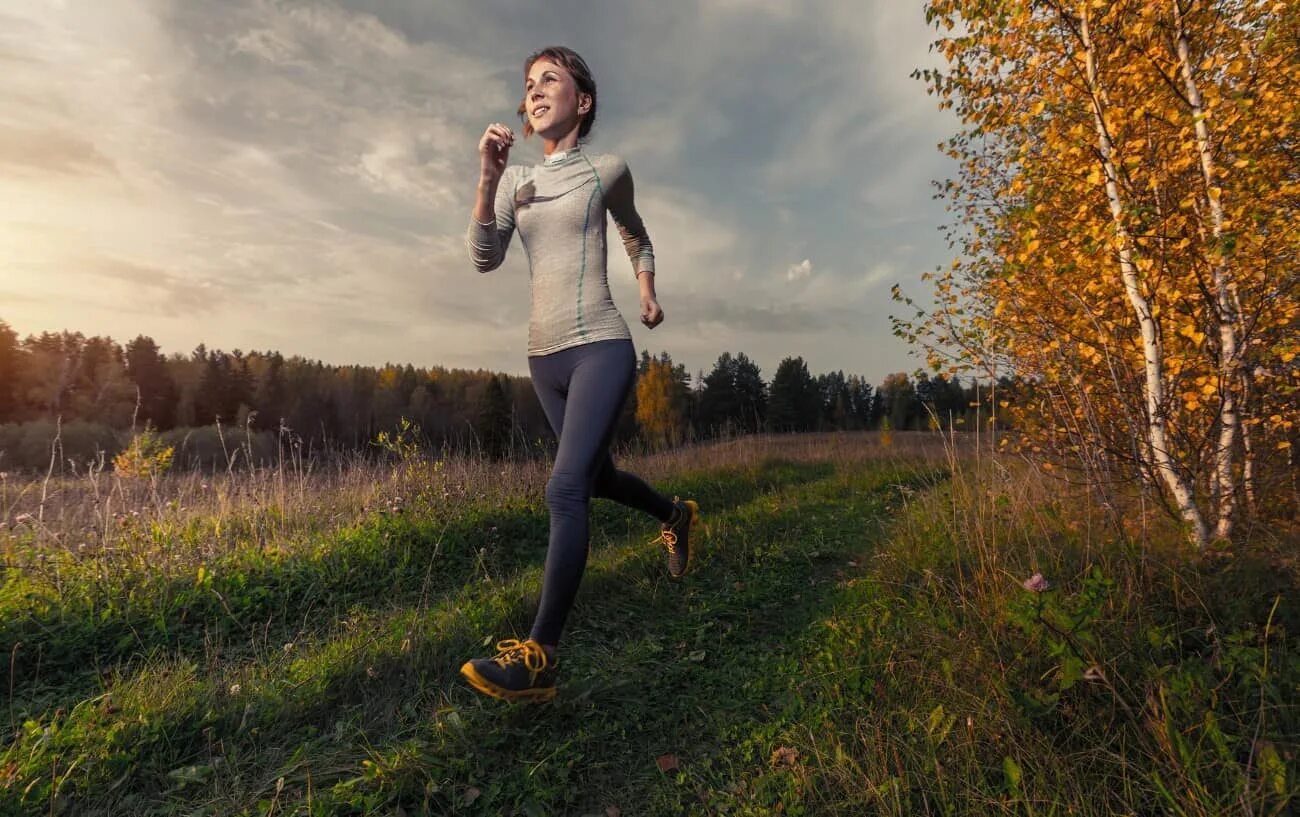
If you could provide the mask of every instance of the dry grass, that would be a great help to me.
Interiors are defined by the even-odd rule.
[[[24,807],[39,803],[51,813],[111,813],[134,795],[158,814],[513,813],[590,813],[619,802],[626,813],[864,814],[1179,813],[1209,817],[1231,807],[1281,815],[1300,791],[1294,772],[1296,707],[1287,697],[1300,675],[1292,599],[1300,577],[1258,549],[1221,564],[1195,557],[1153,508],[1116,501],[975,445],[974,435],[897,433],[760,436],[619,459],[650,482],[708,496],[709,550],[690,583],[667,582],[643,520],[602,502],[592,514],[600,531],[569,643],[568,702],[519,717],[479,700],[455,681],[454,666],[496,635],[525,626],[546,537],[546,459],[498,464],[471,456],[375,463],[356,458],[130,481],[100,471],[73,479],[9,479],[0,486],[10,593],[10,716],[16,738],[0,766]],[[683,760],[676,777],[659,773],[654,757],[670,750]],[[1051,590],[1037,595],[1021,584],[1034,572],[1046,575]]]
[[[139,546],[141,530],[152,528],[175,532],[204,526],[202,541],[200,551],[185,556],[207,560],[251,542],[288,547],[295,541],[323,537],[371,512],[398,512],[415,498],[452,505],[469,498],[495,501],[540,495],[549,474],[550,460],[540,459],[495,462],[475,455],[413,456],[404,461],[386,462],[354,454],[302,461],[287,455],[274,467],[207,472],[178,470],[155,478],[124,478],[103,467],[84,468],[72,476],[4,474],[0,479],[0,553],[9,567],[25,566],[21,552],[33,555],[66,551],[82,557],[111,558],[127,545]],[[655,453],[629,453],[618,458],[619,466],[652,482],[700,467],[746,467],[770,459],[804,462],[862,462],[898,459],[940,463],[951,457],[951,447],[937,434],[899,434],[886,449],[875,432],[786,435],[759,435]]]

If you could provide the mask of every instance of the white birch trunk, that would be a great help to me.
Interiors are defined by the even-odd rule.
[[[1231,278],[1222,247],[1224,219],[1217,179],[1213,147],[1198,86],[1195,81],[1190,62],[1190,49],[1178,0],[1171,0],[1181,72],[1194,124],[1202,174],[1211,218],[1211,233],[1215,248],[1212,260],[1214,287],[1217,312],[1216,320],[1220,344],[1220,377],[1221,401],[1219,413],[1220,431],[1215,457],[1215,474],[1218,502],[1215,538],[1228,539],[1231,534],[1236,502],[1234,459],[1240,432],[1237,392],[1241,379],[1236,327],[1237,319]]]
[[[1101,159],[1106,180],[1106,191],[1117,241],[1123,285],[1140,327],[1145,364],[1146,432],[1157,473],[1171,493],[1181,515],[1190,529],[1190,537],[1198,549],[1203,549],[1208,541],[1208,532],[1190,485],[1178,470],[1169,449],[1164,412],[1163,354],[1158,333],[1149,302],[1142,292],[1133,252],[1133,241],[1123,221],[1123,207],[1113,160],[1113,147],[1104,119],[1104,101],[1098,85],[1095,48],[1091,36],[1088,4],[1083,2],[1080,9],[1082,23],[1081,34],[1086,64],[1086,75]]]

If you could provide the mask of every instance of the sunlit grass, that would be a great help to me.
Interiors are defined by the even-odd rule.
[[[0,631],[9,661],[8,709],[12,738],[0,761],[0,814],[605,814],[611,806],[626,814],[1059,814],[1285,812],[1296,794],[1297,658],[1294,562],[1260,544],[1207,562],[1190,562],[1177,533],[1135,540],[1109,509],[1034,472],[956,448],[944,435],[895,434],[885,448],[873,434],[759,438],[630,459],[627,464],[669,492],[699,498],[709,528],[697,571],[682,583],[667,579],[652,520],[608,503],[594,502],[592,558],[562,646],[561,696],[544,707],[507,706],[478,696],[457,678],[459,663],[529,629],[546,542],[545,464],[420,459],[325,470],[168,476],[154,484],[95,489],[70,483],[48,492],[45,523],[11,522],[30,507],[32,492],[11,481]],[[105,495],[138,513],[85,551],[68,544],[77,521],[98,520]],[[1052,589],[1034,594],[1021,583],[1042,572]]]

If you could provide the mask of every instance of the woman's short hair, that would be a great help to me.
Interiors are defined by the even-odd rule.
[[[524,65],[525,81],[534,63],[544,58],[566,69],[574,79],[579,91],[591,97],[590,109],[583,117],[579,127],[578,138],[583,139],[588,135],[594,123],[597,110],[597,93],[596,84],[590,69],[581,56],[571,49],[563,46],[551,46],[538,51],[527,58]],[[528,117],[525,98],[520,104],[517,112],[521,119],[525,137],[532,136],[534,130]]]

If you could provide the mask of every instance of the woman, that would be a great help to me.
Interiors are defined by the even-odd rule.
[[[640,320],[652,330],[665,316],[655,297],[653,248],[634,205],[632,179],[625,162],[612,155],[588,155],[579,144],[591,130],[597,107],[596,86],[586,62],[569,48],[551,46],[525,61],[524,97],[518,109],[526,137],[536,133],[542,138],[544,160],[533,167],[506,166],[515,133],[502,123],[488,125],[479,143],[480,177],[467,241],[471,259],[481,273],[500,266],[513,232],[517,229],[529,261],[531,292],[528,356],[532,383],[559,444],[546,495],[550,516],[550,534],[539,607],[529,639],[500,641],[497,656],[467,661],[460,671],[482,693],[508,700],[548,700],[554,697],[559,636],[585,570],[589,535],[588,510],[591,496],[607,498],[652,514],[663,523],[660,539],[668,550],[668,573],[678,579],[690,569],[695,550],[690,531],[698,516],[697,503],[664,497],[634,475],[616,470],[609,453],[610,440],[635,374],[635,354],[629,329],[612,301],[606,277],[605,214],[613,215],[640,287]]]

